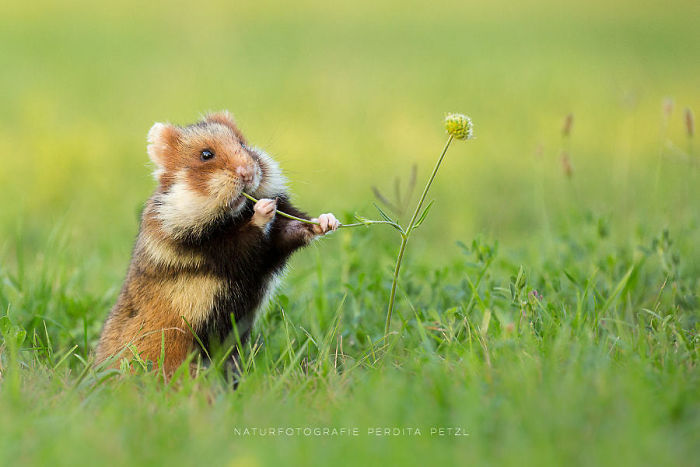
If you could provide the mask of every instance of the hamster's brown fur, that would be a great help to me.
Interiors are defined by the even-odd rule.
[[[144,361],[159,362],[164,355],[162,370],[168,378],[199,345],[185,322],[189,323],[205,347],[223,342],[233,330],[232,315],[243,343],[248,338],[257,311],[272,292],[289,256],[297,249],[306,245],[316,236],[337,228],[339,224],[332,214],[319,215],[319,227],[275,215],[275,208],[302,218],[309,218],[290,203],[284,179],[277,163],[261,150],[249,146],[228,111],[207,115],[202,121],[185,127],[156,123],[148,134],[148,154],[157,167],[154,175],[160,185],[146,204],[127,275],[117,301],[105,322],[96,353],[98,364],[114,356],[114,365],[123,357],[132,358],[132,352],[125,347],[132,345]],[[254,205],[241,195],[242,190],[261,200]]]

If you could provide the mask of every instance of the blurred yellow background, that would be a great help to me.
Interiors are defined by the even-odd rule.
[[[513,246],[532,240],[552,225],[564,224],[573,209],[594,211],[613,220],[617,231],[633,232],[640,218],[683,226],[686,212],[697,209],[698,191],[688,168],[700,157],[699,147],[689,156],[683,108],[700,109],[700,49],[700,2],[593,1],[449,2],[169,2],[41,2],[6,2],[0,8],[0,137],[2,204],[0,215],[1,248],[12,250],[18,231],[29,248],[58,228],[68,233],[71,243],[118,266],[113,277],[121,276],[137,228],[137,211],[154,187],[145,150],[145,135],[155,120],[189,124],[207,110],[230,109],[251,141],[277,157],[289,177],[296,202],[311,212],[359,213],[374,218],[372,185],[391,195],[396,175],[406,181],[412,164],[417,163],[419,188],[427,176],[445,140],[442,118],[446,112],[465,112],[474,119],[476,140],[453,145],[429,198],[438,200],[423,231],[438,248],[483,232]],[[560,155],[566,143],[574,169],[571,181],[563,175]],[[565,115],[575,116],[569,143],[560,134]],[[662,109],[663,98],[671,97],[675,105],[666,125]]]

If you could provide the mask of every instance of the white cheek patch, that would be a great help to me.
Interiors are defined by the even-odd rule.
[[[208,197],[200,194],[190,188],[185,179],[185,173],[183,171],[177,174],[175,182],[166,193],[161,194],[158,199],[157,216],[161,223],[163,229],[169,234],[177,238],[201,234],[205,228],[225,213],[221,208],[222,201],[219,196],[212,196]]]
[[[257,154],[262,171],[264,175],[260,181],[260,183],[254,194],[258,198],[270,198],[287,192],[287,180],[284,176],[278,163],[270,156],[259,148],[251,149]]]
[[[236,191],[236,183],[232,180],[232,176],[224,172],[213,174],[207,184],[207,187],[212,199],[220,205],[228,203],[233,196],[238,194]]]

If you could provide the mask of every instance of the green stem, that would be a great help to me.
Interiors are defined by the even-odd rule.
[[[360,223],[342,224],[338,227],[343,228],[357,227],[366,226],[372,224],[388,224],[399,230],[401,230],[399,225],[393,222],[382,220],[366,220]],[[294,216],[278,210],[276,210],[276,213],[282,216],[290,219],[299,221],[305,223],[315,225],[320,225],[319,222],[301,218],[296,216]],[[244,192],[240,193],[248,199],[255,203],[257,203],[259,200],[248,194]]]
[[[385,337],[389,332],[395,299],[395,295],[402,261],[408,240],[411,234],[419,214],[428,192],[435,178],[439,168],[453,139],[453,135],[450,135],[427,183],[420,198],[409,224],[402,234],[402,241],[398,255],[394,273],[385,326]]]
[[[385,336],[388,335],[391,322],[391,319],[394,305],[395,297],[399,274],[401,264],[404,254],[408,239],[407,236],[402,234],[402,239],[395,267],[392,284],[386,320],[385,325]]]
[[[278,210],[276,210],[276,213],[282,216],[290,219],[299,221],[304,223],[316,225],[320,225],[319,222],[313,221],[288,214]],[[255,203],[257,203],[259,200],[244,192],[240,193],[248,199]]]
[[[450,135],[435,166],[431,175],[424,189],[420,199],[417,205],[406,231],[409,236],[419,214],[421,208],[424,202],[428,192],[436,176],[438,170],[453,139],[453,135]]]
[[[341,224],[340,228],[367,226],[373,224],[385,224],[390,225],[400,232],[402,239],[395,267],[394,272],[385,326],[385,337],[388,335],[390,327],[400,269],[408,241],[413,229],[428,192],[435,178],[441,164],[453,139],[453,135],[450,135],[428,180],[409,223],[407,228],[403,229],[398,223],[386,220],[364,220],[360,223],[348,224]],[[311,220],[301,218],[276,210],[276,213],[284,217],[309,224],[319,225],[319,223]],[[257,199],[242,191],[242,195],[257,204]]]

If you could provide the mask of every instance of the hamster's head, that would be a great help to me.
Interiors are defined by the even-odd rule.
[[[148,153],[156,168],[154,175],[159,184],[155,199],[158,218],[166,232],[176,237],[198,236],[214,223],[226,217],[235,217],[240,214],[246,203],[246,198],[241,195],[243,191],[257,198],[280,196],[286,193],[285,181],[277,164],[271,157],[259,149],[249,146],[230,114],[226,111],[207,115],[200,121],[189,126],[181,127],[170,124],[156,123],[148,133]]]

